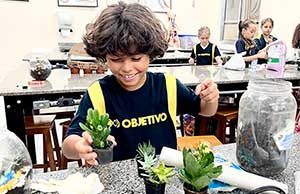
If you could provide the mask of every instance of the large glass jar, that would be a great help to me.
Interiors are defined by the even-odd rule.
[[[296,101],[292,94],[291,83],[283,80],[251,80],[248,85],[247,91],[242,96],[240,100],[239,107],[237,138],[237,146],[236,153],[237,159],[242,168],[247,171],[264,176],[268,176],[277,174],[283,171],[287,167],[289,156],[289,151],[292,147],[293,141],[296,110]]]
[[[0,149],[0,194],[10,194],[19,193],[26,194],[30,192],[30,187],[32,171],[32,163],[28,152],[25,146],[21,140],[13,133],[5,129],[0,129],[0,140],[1,144]]]

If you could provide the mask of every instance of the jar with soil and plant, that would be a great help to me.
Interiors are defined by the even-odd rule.
[[[92,145],[93,151],[97,153],[97,160],[99,164],[105,164],[111,162],[113,159],[113,143],[107,139],[111,132],[109,115],[107,113],[105,114],[99,114],[99,111],[96,109],[89,108],[87,112],[86,121],[86,123],[84,124],[80,122],[79,124],[82,129],[88,132],[91,136],[93,141]]]

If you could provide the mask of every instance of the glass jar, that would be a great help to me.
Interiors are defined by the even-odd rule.
[[[23,143],[15,134],[11,132],[6,129],[0,129],[0,140],[1,144],[0,149],[0,194],[11,193],[22,193],[26,194],[30,192],[30,187],[32,172],[32,164],[31,159],[26,147]]]
[[[47,79],[51,72],[52,66],[48,59],[43,55],[41,54],[33,54],[30,58],[29,65],[30,63],[30,75],[36,80],[42,81]]]
[[[297,107],[295,99],[292,94],[291,83],[283,80],[251,80],[248,85],[247,91],[242,96],[240,100],[239,107],[236,156],[239,163],[242,168],[247,171],[264,176],[268,176],[277,174],[283,171],[287,167],[289,156],[289,151],[291,148],[293,143],[296,109]]]

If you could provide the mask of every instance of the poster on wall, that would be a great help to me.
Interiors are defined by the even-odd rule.
[[[58,0],[58,6],[67,7],[98,7],[98,0]]]

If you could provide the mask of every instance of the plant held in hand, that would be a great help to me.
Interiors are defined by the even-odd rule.
[[[109,115],[107,114],[102,114],[104,115],[99,114],[98,110],[97,109],[93,110],[92,108],[89,108],[87,113],[86,122],[85,124],[81,123],[79,123],[80,127],[91,135],[93,141],[92,145],[93,149],[97,154],[97,159],[98,163],[103,164],[110,163],[113,159],[113,144],[112,142],[107,140],[107,139],[111,132]]]
[[[100,115],[97,109],[93,110],[94,109],[90,108],[89,107],[86,119],[86,123],[84,124],[80,122],[79,124],[82,129],[88,132],[91,136],[95,147],[98,148],[104,149],[109,147],[112,145],[107,141],[107,137],[110,135],[111,129],[109,123],[109,116],[107,113],[102,115]]]

